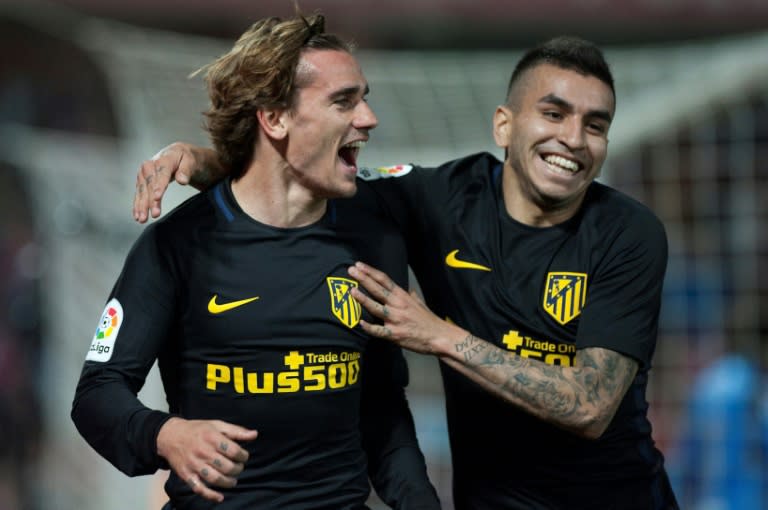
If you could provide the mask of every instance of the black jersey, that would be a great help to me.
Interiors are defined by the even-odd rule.
[[[358,284],[349,278],[346,268],[360,258],[388,267],[402,284],[407,281],[405,254],[398,237],[372,227],[364,190],[360,206],[352,209],[348,200],[330,201],[324,219],[305,228],[284,229],[263,225],[244,214],[234,199],[228,181],[192,198],[144,231],[132,249],[107,304],[89,350],[73,404],[72,418],[88,443],[127,475],[150,473],[167,466],[155,451],[157,430],[173,414],[189,419],[220,419],[259,431],[259,437],[245,446],[251,455],[235,489],[225,489],[221,509],[364,509],[369,487],[363,443],[370,457],[374,484],[384,500],[403,508],[438,508],[436,495],[427,478],[403,390],[408,378],[401,351],[381,341],[370,341],[357,324],[364,312],[348,291]],[[135,397],[156,358],[171,413],[149,410]],[[212,508],[213,504],[192,493],[185,482],[172,473],[165,487],[176,510]],[[366,405],[361,419],[361,394],[365,380]]]
[[[663,225],[645,206],[600,183],[591,183],[580,211],[567,222],[548,228],[535,228],[518,223],[508,216],[501,193],[502,164],[488,153],[449,162],[435,170],[408,165],[360,172],[368,179],[407,238],[409,261],[432,311],[501,348],[554,365],[572,365],[577,348],[602,347],[637,359],[640,369],[607,430],[597,441],[583,439],[543,422],[488,393],[461,374],[442,363],[457,509],[574,508],[668,508],[655,486],[666,481],[661,453],[655,448],[647,415],[646,384],[656,339],[662,283],[666,267],[667,245]]]

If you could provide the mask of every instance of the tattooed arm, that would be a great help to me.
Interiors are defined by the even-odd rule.
[[[573,367],[551,365],[506,351],[470,334],[459,341],[448,340],[439,356],[447,364],[492,393],[542,419],[584,437],[596,439],[601,436],[608,426],[637,372],[638,364],[635,360],[611,350],[600,348],[588,348],[577,351]]]
[[[434,315],[420,300],[396,285],[383,273],[359,262],[348,271],[370,293],[369,297],[355,288],[352,295],[375,316],[382,320],[381,326],[361,321],[361,325],[369,334],[392,341],[410,350],[438,356],[446,364],[469,378],[491,393],[543,420],[583,437],[595,439],[604,434],[638,369],[638,363],[631,358],[610,350],[599,348],[588,348],[577,351],[573,367],[553,366],[503,350]]]

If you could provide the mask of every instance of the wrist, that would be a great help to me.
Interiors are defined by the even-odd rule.
[[[179,423],[182,419],[171,415],[159,428],[156,437],[156,451],[158,455],[164,458],[167,458],[169,441],[175,435],[174,431],[175,425]]]
[[[442,358],[452,358],[459,354],[461,350],[460,346],[465,342],[467,338],[473,336],[468,331],[451,323],[446,323],[447,327],[443,330],[441,334],[430,343],[434,354]]]

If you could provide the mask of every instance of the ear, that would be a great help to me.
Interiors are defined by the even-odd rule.
[[[273,139],[280,140],[284,139],[288,133],[287,124],[285,121],[285,110],[279,109],[259,109],[256,113],[259,124],[267,136]]]
[[[512,122],[514,114],[509,108],[503,105],[499,105],[494,113],[493,120],[493,134],[495,142],[498,146],[505,149],[508,147],[512,128]]]

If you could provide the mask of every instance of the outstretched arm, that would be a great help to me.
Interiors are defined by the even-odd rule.
[[[638,363],[633,359],[608,349],[590,348],[577,351],[573,367],[553,366],[503,350],[459,327],[437,317],[418,298],[399,287],[385,274],[362,263],[358,263],[348,271],[368,292],[370,297],[355,288],[353,295],[366,309],[383,322],[379,326],[361,320],[362,328],[370,334],[396,343],[409,350],[437,356],[446,364],[497,396],[541,419],[586,438],[597,438],[601,436],[613,418],[638,369]]]
[[[183,185],[189,184],[199,190],[205,190],[229,174],[229,170],[222,167],[214,150],[181,142],[176,142],[160,150],[156,155],[142,163],[137,174],[136,190],[133,205],[133,218],[140,223],[145,223],[149,218],[148,211],[154,219],[161,215],[161,200],[168,186],[172,179]]]

